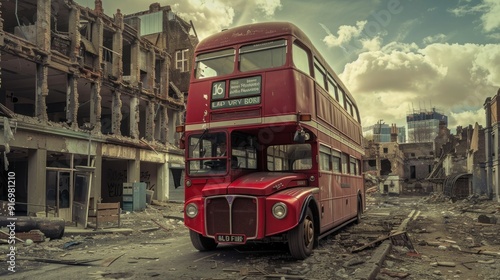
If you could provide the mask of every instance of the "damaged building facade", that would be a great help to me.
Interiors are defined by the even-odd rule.
[[[364,163],[365,177],[368,186],[377,185],[379,192],[385,194],[418,193],[440,192],[445,194],[453,200],[463,199],[473,194],[491,196],[492,190],[487,187],[493,184],[486,182],[486,170],[490,170],[490,176],[494,179],[495,162],[494,153],[485,153],[486,147],[490,146],[489,151],[495,151],[494,136],[495,127],[493,124],[486,132],[477,124],[464,127],[458,126],[455,134],[451,134],[447,126],[447,117],[438,113],[434,109],[430,111],[424,111],[407,116],[407,120],[411,121],[413,142],[403,143],[398,142],[398,129],[395,124],[391,126],[391,142],[378,142],[371,140],[365,141],[365,159]],[[484,107],[493,106],[488,115],[492,119],[499,119],[493,116],[496,107],[489,99]],[[486,160],[485,154],[490,155],[490,159]],[[490,168],[485,168],[489,163]]]
[[[364,162],[365,178],[371,186],[377,186],[381,194],[392,194],[399,195],[402,191],[404,176],[404,156],[400,149],[399,139],[401,139],[401,129],[394,124],[392,124],[389,131],[390,141],[385,141],[379,142],[372,140],[365,141],[365,155]]]
[[[491,198],[499,202],[500,202],[500,121],[500,88],[495,96],[486,98],[484,105],[486,124],[484,129],[485,149],[485,172],[487,191]]]
[[[192,34],[193,26],[176,15],[169,6],[163,7],[156,3],[150,5],[149,10],[131,15],[123,15],[119,10],[111,17],[104,14],[101,0],[96,0],[94,9],[83,7],[70,0],[20,0],[1,2],[0,35],[0,101],[3,109],[0,140],[2,170],[16,173],[16,211],[21,215],[32,215],[49,210],[68,221],[75,221],[86,215],[87,207],[99,202],[122,202],[123,183],[144,182],[149,190],[154,190],[153,198],[163,201],[168,200],[170,191],[180,185],[184,165],[183,154],[176,146],[179,137],[174,128],[181,123],[184,115],[184,101],[189,81],[189,68],[197,38]],[[1,200],[6,200],[6,190],[2,188]]]

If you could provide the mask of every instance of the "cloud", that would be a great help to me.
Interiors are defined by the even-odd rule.
[[[341,47],[349,43],[353,38],[357,38],[360,36],[363,29],[367,21],[357,21],[356,26],[344,25],[340,26],[337,32],[337,36],[333,35],[325,25],[320,24],[327,33],[328,34],[323,40],[328,47]]]
[[[200,40],[210,35],[221,31],[234,25],[239,25],[257,21],[260,19],[267,19],[272,18],[276,11],[281,9],[282,5],[280,0],[191,0],[188,0],[173,4],[171,4],[173,11],[186,20],[192,20]]]
[[[459,125],[463,126],[477,122],[484,123],[484,110],[482,106],[486,98],[495,94],[500,84],[500,46],[491,44],[486,45],[470,44],[466,45],[435,43],[420,49],[413,44],[390,43],[379,50],[361,53],[356,60],[346,65],[343,72],[340,76],[355,98],[361,113],[364,126],[375,124],[379,119],[404,125],[405,115],[413,108],[428,108],[435,107],[449,117],[449,127],[453,128]]]
[[[467,5],[463,5],[453,9],[447,10],[451,13],[458,17],[465,16],[471,14],[475,14],[479,13],[483,15],[480,16],[482,24],[483,30],[488,33],[496,30],[500,28],[500,2],[497,0],[483,0],[482,3],[473,6]]]
[[[481,18],[483,22],[483,28],[486,32],[490,32],[500,28],[500,2],[497,0],[485,0],[484,2],[487,8],[486,7],[486,11],[481,17]]]
[[[255,0],[257,7],[264,12],[266,16],[270,16],[274,15],[275,11],[281,9],[282,7],[280,0]]]
[[[364,38],[366,39],[360,39],[360,41],[362,45],[363,50],[370,51],[377,51],[381,49],[382,39],[378,36],[375,37],[371,39]]]
[[[439,42],[437,43],[442,43],[446,41],[447,37],[446,35],[441,33],[441,34],[434,35],[432,36],[428,36],[423,39],[423,43],[427,45],[428,44],[434,43]]]
[[[172,10],[182,18],[186,20],[191,20],[200,38],[204,38],[211,34],[219,32],[228,27],[234,22],[235,12],[231,6],[227,5],[221,1],[215,0],[190,0],[184,2],[181,4],[177,3],[172,5]]]

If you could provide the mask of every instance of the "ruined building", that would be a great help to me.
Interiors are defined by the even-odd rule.
[[[447,129],[436,138],[435,142],[436,150],[434,167],[427,177],[426,181],[433,183],[436,191],[442,192],[453,200],[463,199],[473,194],[484,195],[488,193],[485,178],[485,172],[484,163],[485,159],[484,144],[484,134],[481,127],[476,122],[475,126],[470,125],[466,127],[458,126],[455,135],[450,134]]]
[[[96,0],[94,9],[85,8],[70,0],[21,0],[17,1],[1,1],[0,30],[0,98],[1,108],[0,135],[1,167],[6,172],[15,172],[17,213],[31,215],[48,210],[70,221],[86,216],[87,203],[94,205],[98,202],[121,202],[124,182],[145,182],[148,189],[154,191],[153,198],[167,201],[170,190],[180,185],[183,166],[183,155],[176,145],[178,138],[174,130],[182,121],[189,79],[189,69],[197,39],[193,34],[194,28],[170,9],[155,3],[147,11],[125,16],[118,9],[112,17],[105,14],[100,0]],[[1,200],[6,200],[6,191],[2,182]]]
[[[371,186],[376,185],[379,189],[380,193],[387,194],[399,194],[403,191],[404,169],[404,156],[400,149],[399,139],[401,130],[394,124],[392,124],[389,131],[390,141],[378,142],[371,140],[365,141],[365,152],[364,163],[365,179],[367,179],[367,186]]]
[[[485,162],[486,184],[487,194],[493,199],[500,202],[500,129],[500,88],[494,97],[488,97],[485,101],[484,105],[486,118],[486,124],[484,129],[485,147]]]

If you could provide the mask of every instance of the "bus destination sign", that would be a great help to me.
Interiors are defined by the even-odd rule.
[[[260,104],[260,100],[261,98],[260,96],[257,96],[253,97],[249,97],[236,99],[228,100],[223,100],[213,101],[211,104],[212,109],[219,109],[236,107],[245,106],[255,105]]]
[[[261,92],[261,76],[250,77],[246,78],[231,80],[229,86],[229,97],[238,97],[254,95],[259,95]]]
[[[220,109],[237,107],[246,106],[257,105],[261,103],[261,76],[256,76],[244,78],[231,80],[229,83],[229,97],[232,99],[224,99],[225,94],[224,91],[225,86],[225,82],[218,82],[213,84],[211,108],[214,109]]]

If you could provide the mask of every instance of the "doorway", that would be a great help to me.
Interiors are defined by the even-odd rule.
[[[72,206],[71,204],[72,190],[70,182],[71,182],[71,174],[69,171],[57,170],[47,170],[46,179],[46,205],[55,210],[55,215],[66,220],[71,220],[71,210]]]

